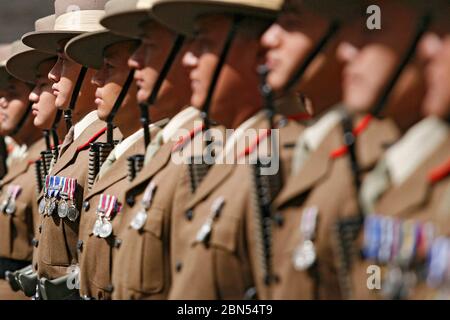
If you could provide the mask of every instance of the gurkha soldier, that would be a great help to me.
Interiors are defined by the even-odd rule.
[[[139,44],[137,40],[113,34],[108,30],[95,32],[84,34],[73,39],[66,45],[66,53],[68,57],[87,67],[98,70],[91,81],[98,87],[96,94],[96,101],[99,118],[108,122],[109,128],[112,121],[121,132],[124,138],[113,150],[101,168],[97,179],[85,198],[81,215],[79,248],[80,276],[80,294],[83,299],[111,299],[113,288],[111,282],[111,277],[113,256],[121,240],[117,238],[117,234],[122,227],[122,221],[124,217],[122,208],[125,203],[123,190],[127,188],[130,181],[134,179],[129,174],[128,165],[129,157],[145,154],[145,135],[149,134],[152,139],[168,121],[167,116],[171,116],[163,109],[151,107],[149,111],[153,124],[146,128],[146,134],[137,119],[141,116],[137,101],[137,92],[138,88],[134,80],[134,69],[129,69],[128,60]],[[116,11],[114,5],[108,4],[105,9],[106,16]],[[114,3],[123,7],[123,1]]]
[[[181,66],[181,58],[184,51],[184,36],[177,34],[157,22],[150,11],[154,1],[110,1],[107,5],[107,11],[112,10],[102,21],[105,26],[117,33],[140,39],[142,44],[129,60],[130,67],[135,68],[135,78],[139,87],[138,98],[141,108],[149,108],[150,120],[155,121],[164,116],[171,119],[152,141],[147,150],[144,167],[124,193],[126,200],[121,213],[122,217],[117,246],[113,251],[115,255],[112,267],[112,283],[114,287],[113,299],[162,299],[166,298],[170,283],[169,245],[170,213],[172,209],[175,186],[182,185],[187,194],[177,202],[186,202],[191,193],[189,184],[182,177],[186,175],[184,163],[176,163],[172,161],[171,156],[174,149],[184,147],[184,155],[190,151],[191,140],[201,142],[198,138],[202,123],[199,110],[188,105],[191,92],[187,71]],[[193,139],[189,140],[190,136],[177,145],[179,135],[185,135],[192,132]]]
[[[18,78],[35,85],[29,97],[34,117],[34,125],[43,131],[45,144],[45,148],[40,151],[40,155],[34,161],[34,177],[36,191],[33,195],[32,200],[34,235],[40,231],[38,229],[40,217],[38,213],[37,202],[37,198],[43,188],[45,181],[45,176],[49,173],[49,169],[55,150],[59,143],[59,137],[62,137],[65,132],[63,125],[58,127],[61,117],[61,112],[58,113],[55,104],[55,98],[51,90],[52,83],[47,74],[56,62],[56,55],[49,54],[37,51],[28,47],[23,44],[17,43],[18,52],[8,60],[7,65],[8,71]],[[15,272],[10,272],[7,277],[13,290],[23,290],[26,296],[31,297],[35,292],[37,277],[33,276],[29,277],[33,272],[31,263],[30,265]],[[46,30],[53,27],[55,19],[53,15],[36,20],[35,31]],[[33,249],[33,261],[36,261],[36,255],[37,251]],[[33,245],[37,244],[32,240]]]
[[[450,276],[449,272],[450,260],[450,201],[450,98],[449,89],[450,61],[450,26],[448,20],[450,5],[449,1],[431,1],[432,9],[424,14],[431,14],[432,20],[430,31],[420,40],[417,57],[425,66],[426,93],[421,102],[421,109],[417,110],[405,106],[409,113],[413,112],[420,121],[411,124],[401,140],[392,146],[369,175],[361,187],[360,198],[365,218],[364,228],[358,240],[365,261],[358,261],[354,269],[355,281],[362,298],[395,299],[450,299]]]
[[[416,29],[417,19],[409,19],[409,25],[386,22],[393,7],[402,5],[381,3],[385,25],[383,30],[369,37],[365,27],[365,16],[352,17],[355,7],[369,5],[359,1],[342,4],[322,4],[306,1],[305,5],[321,14],[328,14],[333,19],[341,20],[341,28],[351,28],[359,30],[365,36],[355,40],[348,32],[337,50],[338,57],[344,61],[343,105],[334,120],[329,116],[333,110],[326,114],[301,137],[297,147],[302,153],[293,165],[297,170],[275,201],[274,211],[278,212],[273,234],[274,246],[275,273],[279,280],[272,287],[274,299],[339,299],[355,297],[349,272],[349,260],[356,251],[351,243],[362,223],[356,194],[361,181],[367,172],[372,169],[387,147],[398,138],[398,130],[389,119],[381,120],[376,118],[382,109],[391,116],[398,126],[404,127],[407,111],[401,108],[407,104],[412,110],[418,108],[417,98],[420,98],[421,90],[417,68],[409,63],[417,43],[415,38],[424,31]],[[375,36],[380,37],[381,49],[370,42]],[[356,41],[362,48],[350,47],[349,40]],[[395,35],[401,33],[403,39],[397,40]],[[366,12],[357,7],[356,12]],[[381,63],[386,68],[378,68]]]
[[[81,210],[82,200],[88,189],[88,177],[89,145],[97,141],[106,142],[106,124],[98,119],[95,107],[95,87],[90,81],[94,71],[69,60],[65,55],[64,47],[70,39],[83,33],[102,29],[97,21],[104,13],[104,5],[106,1],[81,1],[57,0],[55,4],[55,25],[53,29],[29,33],[22,38],[24,43],[40,51],[58,55],[58,59],[48,76],[53,82],[53,92],[56,97],[55,106],[64,111],[64,116],[69,132],[59,150],[59,157],[47,177],[45,187],[38,200],[41,218],[40,232],[37,237],[37,263],[33,266],[39,277],[39,295],[45,299],[61,299],[77,296],[76,276],[70,273],[76,273],[77,255],[77,247],[79,224],[79,214]]]
[[[28,98],[33,80],[14,73],[8,74],[6,64],[17,55],[21,53],[21,41],[15,41],[10,48],[9,60],[2,63],[1,71],[2,75],[0,95],[2,99],[1,111],[3,115],[2,130],[5,134],[13,136],[15,141],[25,149],[26,154],[24,159],[17,161],[10,168],[8,173],[0,183],[1,192],[0,205],[0,277],[0,299],[26,299],[22,293],[14,293],[17,289],[13,290],[9,285],[7,279],[7,274],[20,269],[31,263],[33,248],[32,241],[38,216],[35,199],[35,175],[34,162],[39,158],[40,154],[45,148],[45,142],[40,130],[33,125],[33,117],[31,113],[31,105]]]
[[[154,7],[154,13],[161,21],[174,29],[194,36],[184,59],[185,66],[190,70],[193,93],[191,100],[192,105],[201,105],[210,98],[209,118],[228,128],[237,129],[227,139],[224,150],[217,157],[216,161],[185,207],[185,216],[173,217],[179,225],[172,238],[180,237],[177,243],[184,242],[183,249],[177,256],[172,255],[177,267],[173,275],[169,299],[234,299],[253,298],[255,282],[262,282],[264,275],[259,268],[266,270],[266,262],[261,260],[266,252],[259,245],[263,245],[260,235],[247,227],[253,223],[253,169],[260,175],[259,167],[249,165],[259,153],[267,156],[268,149],[272,149],[274,157],[278,153],[280,160],[280,172],[272,177],[279,178],[290,169],[289,147],[302,130],[298,125],[274,113],[272,100],[264,101],[258,89],[266,89],[265,77],[267,68],[259,66],[260,36],[273,20],[282,7],[283,1],[229,1],[159,1]],[[177,17],[177,12],[184,12],[183,19]],[[254,279],[253,274],[261,275],[261,279]],[[248,134],[251,130],[254,135],[249,139]],[[214,95],[210,95],[211,89],[213,85]],[[257,204],[263,204],[259,198]],[[272,132],[271,128],[280,129]],[[254,243],[258,239],[258,246]]]

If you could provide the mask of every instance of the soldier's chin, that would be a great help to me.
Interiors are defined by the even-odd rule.
[[[55,103],[55,107],[60,110],[64,111],[68,109],[69,105],[69,102],[65,100],[67,99],[62,99],[61,100],[60,95],[56,98]]]
[[[142,88],[140,88],[137,93],[137,99],[138,103],[143,103],[147,102],[148,99],[150,95],[150,91]]]

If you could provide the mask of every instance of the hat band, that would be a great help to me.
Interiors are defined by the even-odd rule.
[[[152,7],[152,3],[156,2],[155,1],[147,0],[138,0],[136,4],[136,9],[150,9]]]
[[[80,10],[66,13],[58,17],[55,22],[54,31],[72,31],[91,32],[105,29],[99,23],[100,19],[104,16],[104,10]]]

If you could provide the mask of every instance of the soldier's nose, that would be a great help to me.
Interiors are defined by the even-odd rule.
[[[29,100],[32,102],[36,102],[34,103],[38,102],[39,98],[39,95],[34,91],[32,91],[29,96]]]
[[[198,58],[190,51],[189,51],[184,54],[182,62],[184,66],[187,67],[194,67],[196,66],[198,62]]]
[[[352,44],[348,42],[342,42],[338,47],[336,51],[336,55],[339,60],[343,62],[348,62],[354,60],[358,54],[359,51],[357,47]]]
[[[0,107],[2,108],[6,108],[7,104],[5,97],[1,97],[0,100]]]
[[[273,24],[266,30],[261,38],[261,42],[262,46],[268,48],[272,48],[277,47],[280,43],[281,25],[280,27],[277,23]]]

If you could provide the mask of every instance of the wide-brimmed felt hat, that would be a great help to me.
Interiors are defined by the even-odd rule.
[[[121,0],[110,0],[105,6],[105,14],[100,23],[106,28],[117,34],[134,38],[140,38],[142,33],[142,25],[146,22],[153,19],[151,9],[156,0],[131,0],[127,1]]]
[[[7,70],[6,67],[6,62],[10,55],[11,55],[12,45],[13,44],[1,44],[0,47],[0,88],[4,88],[8,85],[8,81],[10,77],[10,75]]]
[[[22,38],[23,43],[40,51],[56,54],[60,41],[72,38],[82,33],[101,30],[102,28],[99,24],[99,20],[104,14],[104,6],[108,0],[55,0],[55,21],[54,28],[47,30],[36,31],[25,34]]]
[[[29,83],[35,83],[37,76],[38,67],[42,62],[56,57],[56,55],[43,52],[37,50],[27,46],[21,41],[15,41],[12,46],[12,56],[7,60],[6,65],[7,71],[16,78]],[[53,14],[52,15],[39,19],[35,23],[35,31],[52,29],[56,18]]]
[[[195,21],[199,16],[210,14],[229,14],[271,19],[275,18],[281,10],[283,6],[284,0],[160,0],[155,2],[152,8],[152,13],[160,22],[176,32],[191,35],[193,34]]]
[[[124,37],[113,33],[108,30],[103,30],[95,32],[82,34],[70,40],[65,47],[65,51],[67,56],[74,61],[86,67],[94,69],[99,69],[102,67],[104,58],[104,52],[109,46],[126,41],[132,41],[133,39],[128,37]]]

